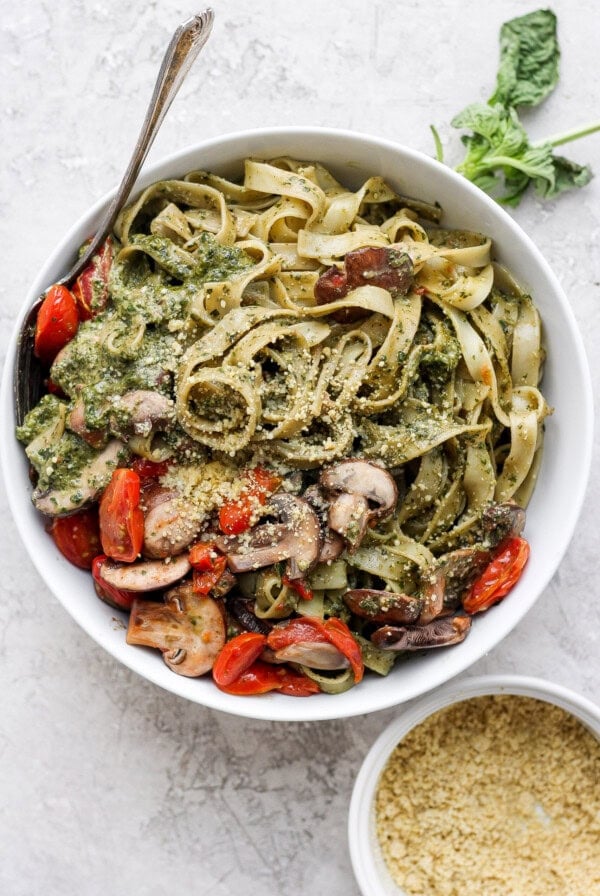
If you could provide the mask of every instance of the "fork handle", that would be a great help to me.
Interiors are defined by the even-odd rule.
[[[139,136],[121,183],[100,224],[95,235],[86,250],[64,277],[56,282],[68,284],[79,276],[97,252],[110,232],[133,187],[150,148],[166,114],[190,68],[211,33],[214,16],[212,9],[208,7],[203,13],[192,17],[177,28],[165,53],[153,92]]]

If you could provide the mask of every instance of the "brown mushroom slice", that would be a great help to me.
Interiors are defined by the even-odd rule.
[[[171,399],[157,391],[140,389],[128,392],[118,398],[114,403],[114,412],[111,416],[111,428],[114,432],[133,433],[140,436],[148,436],[152,431],[170,426],[175,418],[175,406]]]
[[[190,584],[186,583],[172,590],[165,596],[163,604],[137,598],[133,603],[126,639],[128,644],[153,647],[161,650],[164,662],[173,672],[188,677],[198,677],[210,671],[218,654],[225,644],[226,631],[223,613],[218,601],[210,597],[195,594]]]
[[[128,452],[121,441],[114,439],[109,442],[103,450],[99,452],[93,460],[78,473],[76,479],[70,481],[67,487],[60,489],[53,489],[42,491],[35,489],[32,495],[33,504],[40,512],[49,516],[63,516],[73,513],[96,499],[109,482],[113,472]]]
[[[264,620],[257,617],[253,611],[254,601],[237,596],[228,600],[227,605],[228,609],[234,618],[245,631],[260,633],[266,635],[270,632],[272,626]]]
[[[158,559],[176,555],[185,550],[198,537],[204,518],[204,514],[199,514],[192,506],[184,504],[179,494],[174,489],[167,489],[157,485],[148,490],[145,495],[144,539],[142,553],[149,558]]]
[[[69,429],[83,439],[94,448],[98,448],[102,446],[107,438],[107,429],[102,429],[92,430],[87,427],[85,416],[85,405],[83,399],[79,398],[74,404],[68,418],[67,424]]]
[[[399,627],[395,626],[385,626],[375,631],[371,636],[371,640],[379,649],[398,651],[415,651],[453,645],[465,639],[471,627],[472,621],[470,617],[464,616],[455,616],[436,619],[425,625]]]
[[[145,592],[156,591],[167,588],[184,577],[191,568],[187,554],[183,554],[166,560],[143,560],[132,563],[118,563],[107,558],[100,566],[98,571],[101,577],[110,585],[118,589],[133,592]]]
[[[342,536],[332,530],[328,530],[324,535],[318,561],[320,563],[330,563],[339,558],[345,549],[345,542]]]
[[[333,644],[329,643],[305,641],[293,644],[275,651],[271,651],[267,661],[275,663],[296,663],[311,668],[323,670],[333,670],[349,668],[349,660]]]
[[[321,548],[318,560],[319,563],[329,563],[339,558],[345,549],[345,542],[341,535],[329,528],[328,523],[328,503],[317,484],[308,487],[302,496],[309,504],[316,514],[320,524],[322,541]]]
[[[416,622],[422,610],[422,600],[418,596],[382,590],[366,589],[354,589],[346,592],[343,596],[343,600],[351,611],[355,615],[370,621],[395,624]]]
[[[482,518],[483,529],[487,540],[492,548],[496,547],[505,537],[519,536],[524,529],[526,518],[525,510],[513,501],[508,501],[503,503],[490,505],[483,511]]]
[[[217,539],[213,539],[219,548],[226,554],[229,567],[234,573],[247,572],[287,560],[286,575],[293,580],[301,578],[307,574],[317,562],[321,547],[321,533],[318,518],[306,500],[289,494],[273,494],[264,511],[280,519],[279,523],[264,523],[241,535]]]
[[[419,621],[421,625],[429,623],[449,607],[454,609],[458,604],[463,593],[476,579],[486,567],[491,558],[491,553],[480,546],[455,550],[444,556],[437,565],[424,574],[422,581],[422,591],[423,605]]]
[[[328,524],[330,528],[344,537],[348,544],[351,552],[357,549],[364,536],[369,524],[390,514],[397,503],[398,493],[396,483],[388,471],[371,461],[350,459],[341,462],[323,471],[319,480],[319,485],[329,502]]]

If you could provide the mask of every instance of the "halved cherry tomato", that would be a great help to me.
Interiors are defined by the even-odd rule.
[[[47,392],[61,398],[68,398],[64,392],[61,387],[56,384],[49,376],[48,378],[44,380],[44,386]]]
[[[215,561],[220,558],[214,542],[198,542],[191,547],[189,553],[189,561],[192,566],[202,572],[213,570],[215,566]]]
[[[249,484],[237,500],[225,502],[219,510],[219,526],[222,532],[229,535],[237,535],[247,530],[250,526],[253,514],[256,508],[256,504],[264,505],[269,497],[281,484],[281,477],[261,467],[257,467],[249,472],[248,476]]]
[[[67,517],[55,518],[51,524],[50,531],[61,553],[73,564],[83,569],[91,569],[93,560],[102,550],[100,540],[98,514],[98,509],[94,507],[79,512]]]
[[[65,286],[56,284],[48,290],[37,315],[34,346],[34,353],[43,363],[50,365],[58,353],[73,337],[77,331],[79,323],[79,315],[76,301],[72,294]]]
[[[325,620],[310,616],[293,619],[282,625],[278,625],[273,628],[267,637],[267,645],[275,651],[301,642],[328,642],[332,644],[348,659],[354,675],[355,685],[361,681],[364,673],[364,665],[360,649],[350,630],[346,624],[335,617]]]
[[[291,579],[286,575],[282,575],[282,584],[286,585],[296,591],[303,600],[309,601],[313,599],[313,592],[309,585],[302,579]]]
[[[144,531],[144,516],[140,506],[140,478],[136,472],[130,469],[120,468],[113,472],[111,480],[100,499],[99,515],[101,544],[105,554],[117,561],[132,562],[138,557],[143,543]]]
[[[304,675],[290,671],[284,666],[275,666],[260,660],[256,660],[236,678],[227,685],[221,684],[216,678],[215,681],[220,690],[230,694],[241,696],[260,695],[277,689],[288,696],[309,696],[321,692],[318,684]]]
[[[108,281],[113,255],[113,246],[111,238],[109,237],[89,264],[80,275],[73,286],[73,294],[79,306],[81,319],[87,320],[93,317],[105,308],[108,300]]]
[[[286,648],[294,644],[305,642],[321,643],[329,641],[324,626],[324,621],[311,616],[295,618],[273,627],[267,637],[269,647],[275,651]]]
[[[131,469],[135,471],[139,476],[141,480],[150,479],[157,479],[163,476],[168,472],[169,466],[169,461],[155,462],[142,457],[136,457],[131,464]]]
[[[135,598],[139,597],[139,593],[119,589],[105,581],[99,572],[103,562],[107,559],[106,555],[100,555],[92,561],[92,575],[96,592],[99,598],[114,608],[127,611],[131,610]]]
[[[309,696],[320,692],[321,690],[317,682],[309,678],[304,674],[294,672],[285,668],[285,674],[280,677],[280,682],[279,691],[285,695],[302,697]]]
[[[496,554],[480,576],[471,587],[467,595],[463,600],[463,607],[469,614],[484,611],[504,597],[512,588],[518,580],[529,557],[530,547],[527,541],[521,537],[509,536],[500,543]]]
[[[253,632],[244,632],[228,640],[217,657],[212,670],[213,678],[219,687],[225,687],[230,685],[256,661],[266,646],[267,640],[265,635]]]
[[[192,590],[197,594],[208,595],[212,589],[216,586],[224,572],[226,567],[226,558],[222,556],[214,560],[213,568],[203,572],[196,568],[193,569]]]

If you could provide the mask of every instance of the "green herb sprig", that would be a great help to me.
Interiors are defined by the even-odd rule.
[[[542,9],[505,22],[500,31],[500,61],[494,92],[486,104],[473,102],[451,120],[452,127],[472,131],[460,137],[466,148],[465,158],[455,169],[505,205],[516,206],[531,185],[541,198],[552,198],[569,189],[586,185],[592,177],[592,170],[554,153],[554,148],[600,130],[600,120],[532,144],[518,116],[517,107],[539,105],[554,89],[558,83],[560,51],[557,38],[557,18],[550,9]],[[431,125],[438,160],[443,162],[443,149],[437,130]]]

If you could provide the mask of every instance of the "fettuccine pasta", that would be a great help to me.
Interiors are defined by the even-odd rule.
[[[118,218],[102,300],[91,294],[88,317],[52,364],[51,379],[64,397],[46,396],[19,432],[39,478],[34,498],[43,512],[60,517],[100,499],[116,467],[133,469],[138,459],[162,466],[155,478],[191,537],[179,539],[169,530],[172,549],[158,548],[148,523],[155,505],[142,506],[147,524],[136,563],[168,561],[193,544],[209,541],[227,556],[245,612],[265,624],[298,618],[337,619],[350,627],[365,661],[380,672],[389,671],[389,637],[371,638],[376,622],[386,622],[390,595],[420,602],[407,626],[429,626],[434,588],[444,592],[434,618],[461,611],[460,596],[507,536],[493,509],[526,507],[539,469],[547,405],[539,388],[544,358],[540,318],[532,300],[495,261],[488,235],[443,228],[439,207],[399,195],[377,175],[352,191],[317,162],[247,159],[239,183],[201,170],[150,185]],[[281,561],[293,562],[282,547],[275,562],[243,566],[239,534],[216,522],[223,507],[251,496],[250,531],[259,526],[270,501],[248,481],[251,470],[268,470],[275,479],[264,492],[296,496],[313,508],[321,523],[321,538],[339,537],[338,552],[284,572]],[[393,507],[374,513],[371,496],[361,498],[364,512],[357,536],[349,520],[335,528],[331,510],[344,488],[324,485],[328,472],[353,461],[387,472],[394,490]],[[322,690],[341,691],[355,682],[356,669],[337,672],[291,660]],[[47,459],[66,439],[81,441],[81,455],[68,472]],[[91,461],[116,444],[101,476],[82,478]],[[283,540],[284,517],[272,511],[277,539]],[[262,554],[268,539],[263,526],[260,545],[245,546]],[[480,552],[475,566],[464,558],[468,549]],[[449,557],[466,567],[457,573]]]

